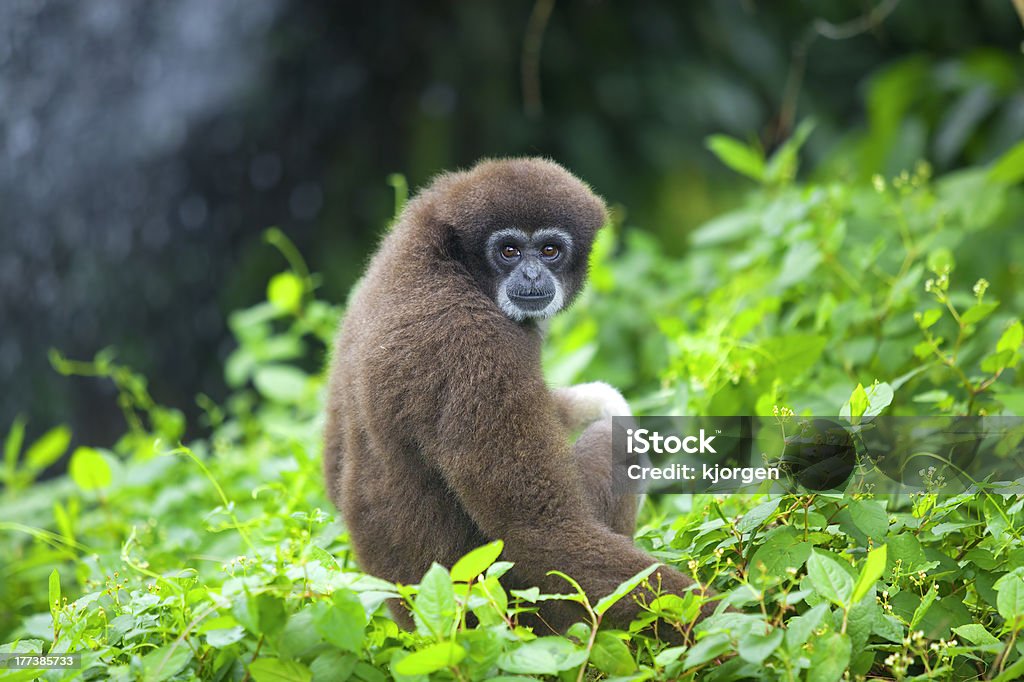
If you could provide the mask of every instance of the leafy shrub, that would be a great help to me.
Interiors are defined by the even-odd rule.
[[[646,504],[637,540],[658,559],[686,571],[739,608],[696,623],[701,594],[660,595],[627,632],[599,627],[603,611],[647,576],[641,573],[610,597],[592,603],[567,575],[564,596],[503,589],[499,542],[476,550],[449,569],[435,565],[416,586],[393,585],[360,573],[323,490],[319,460],[323,375],[302,368],[321,361],[342,310],[315,298],[316,282],[282,234],[268,234],[290,265],[269,283],[266,301],[230,316],[238,346],[224,368],[233,395],[221,406],[201,396],[209,436],[184,445],[181,414],[153,403],[145,381],[104,352],[87,364],[52,355],[57,371],[105,377],[116,384],[128,431],[113,449],[77,448],[64,478],[36,482],[39,472],[67,453],[71,435],[60,426],[25,448],[23,422],[14,423],[6,438],[0,504],[0,630],[1,652],[83,651],[83,672],[49,670],[42,677],[131,679],[378,680],[540,678],[833,680],[871,676],[901,679],[1020,679],[1024,674],[1020,632],[1024,625],[1024,498],[983,494],[945,498],[923,493],[903,504],[859,494],[663,498]],[[969,169],[932,181],[927,166],[864,186],[839,179],[794,183],[798,147],[806,129],[769,159],[735,140],[714,137],[709,146],[729,165],[762,183],[744,207],[698,229],[685,259],[670,259],[642,231],[609,230],[595,247],[591,285],[577,306],[553,323],[545,367],[554,383],[600,378],[622,385],[640,412],[694,414],[1024,414],[1024,387],[1017,369],[1021,355],[1020,286],[1024,244],[1016,238],[1024,205],[1016,184],[1024,174],[1024,147],[1017,147],[991,168]],[[589,617],[563,637],[529,632],[516,623],[519,614],[552,597],[582,602]],[[415,612],[416,631],[403,633],[386,614],[387,599],[404,599]],[[649,628],[656,621],[684,643],[670,647]],[[33,679],[39,672],[11,671],[9,679]]]

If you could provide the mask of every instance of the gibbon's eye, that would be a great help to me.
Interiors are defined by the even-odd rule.
[[[548,244],[543,246],[540,252],[542,256],[549,259],[553,259],[557,257],[560,253],[559,247],[553,244]]]
[[[520,256],[520,250],[516,247],[509,244],[501,247],[500,252],[503,258],[507,260],[514,260]]]

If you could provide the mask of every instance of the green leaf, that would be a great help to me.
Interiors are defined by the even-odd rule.
[[[301,309],[304,287],[301,279],[292,272],[283,272],[272,277],[267,287],[267,298],[269,302],[282,311],[295,313]]]
[[[637,667],[629,648],[621,639],[605,631],[598,631],[595,643],[590,655],[590,663],[603,672],[613,676],[622,676],[629,675],[635,671]]]
[[[866,500],[852,499],[849,504],[849,511],[854,525],[869,538],[876,539],[884,537],[888,530],[888,514],[879,502],[872,500]]]
[[[18,458],[24,439],[25,427],[25,418],[19,415],[13,422],[5,440],[4,451],[4,477],[10,484],[17,468]]]
[[[1010,573],[1003,576],[995,583],[994,587],[997,592],[997,608],[1001,616],[1009,622],[1015,623],[1024,617],[1024,577],[1018,573]]]
[[[839,606],[844,608],[851,604],[851,598],[853,590],[853,579],[839,561],[830,555],[814,550],[807,562],[808,576],[817,593]]]
[[[745,514],[736,524],[736,530],[741,533],[747,533],[752,531],[759,527],[773,515],[781,502],[781,497],[777,497],[759,504]]]
[[[1007,351],[1013,352],[1019,350],[1024,340],[1024,327],[1018,319],[1007,328],[1001,336],[997,344],[996,349],[996,353]]]
[[[737,139],[724,135],[713,135],[706,139],[706,146],[713,153],[728,167],[746,176],[759,182],[764,181],[765,169],[765,163],[763,153],[759,150],[745,144]]]
[[[797,651],[810,637],[814,631],[818,629],[829,609],[825,602],[815,606],[802,615],[791,618],[786,624],[785,640],[787,648],[791,651]]]
[[[841,679],[847,668],[851,657],[851,640],[844,634],[831,632],[811,640],[810,666],[807,672],[807,682],[836,682]]]
[[[766,167],[764,175],[766,180],[771,183],[778,183],[787,182],[795,177],[798,164],[798,154],[799,150],[815,127],[814,119],[806,119],[799,124],[791,137],[778,148],[772,156]]]
[[[472,550],[456,562],[451,569],[451,578],[453,582],[471,582],[495,562],[503,549],[503,544],[502,540],[498,540]]]
[[[761,350],[765,355],[765,369],[771,368],[773,374],[786,382],[792,382],[801,377],[812,368],[821,356],[827,341],[825,336],[802,334],[793,334],[784,336],[764,338],[761,342]]]
[[[965,325],[974,324],[982,320],[992,313],[998,306],[998,302],[987,302],[975,304],[966,310],[961,316],[961,320]]]
[[[312,673],[307,666],[295,661],[286,661],[275,658],[261,658],[252,662],[249,666],[249,672],[254,682],[312,682]]]
[[[702,638],[687,651],[684,661],[684,668],[688,669],[702,665],[731,650],[732,646],[729,636],[724,633],[717,632],[709,634]]]
[[[980,646],[997,645],[1001,644],[1000,640],[989,632],[983,625],[975,623],[953,628],[953,632],[966,641],[972,644]]]
[[[887,407],[891,404],[894,398],[894,392],[891,386],[885,382],[878,382],[867,388],[866,393],[868,397],[868,406],[864,413],[864,416],[878,416]]]
[[[784,632],[781,628],[776,628],[767,634],[760,634],[753,631],[748,632],[739,639],[738,646],[738,652],[741,658],[749,663],[760,664],[777,649],[783,640]]]
[[[112,472],[109,464],[101,453],[91,448],[78,446],[72,455],[69,465],[69,474],[77,486],[84,491],[94,491],[109,487],[112,482]]]
[[[920,603],[915,610],[910,620],[909,628],[912,630],[917,627],[926,614],[928,610],[936,600],[939,591],[933,586],[926,591],[921,599]]]
[[[625,596],[631,592],[658,568],[661,564],[655,564],[648,567],[622,583],[611,593],[599,600],[594,607],[594,611],[599,615],[603,615],[611,607]]]
[[[271,400],[283,403],[293,403],[298,402],[306,396],[309,384],[309,376],[297,368],[288,365],[276,364],[269,364],[258,368],[253,375],[253,382],[258,391],[265,397]]]
[[[953,270],[955,266],[955,262],[951,249],[944,247],[940,247],[928,253],[927,262],[927,267],[934,273],[940,275]]]
[[[1020,142],[1006,152],[996,160],[989,170],[988,177],[993,181],[1008,184],[1015,184],[1024,179],[1024,142]]]
[[[54,569],[49,576],[48,583],[48,590],[49,610],[55,624],[58,622],[58,616],[61,609],[61,593],[60,578],[58,570]]]
[[[358,653],[363,646],[366,615],[359,597],[349,590],[336,590],[332,595],[331,602],[318,604],[319,609],[315,611],[313,621],[314,629],[327,641],[342,650]]]
[[[25,461],[30,468],[37,471],[44,469],[56,461],[67,451],[71,438],[71,431],[65,426],[58,426],[48,431],[31,446],[26,453]]]
[[[868,398],[865,390],[862,384],[858,383],[851,395],[848,402],[849,408],[849,413],[850,417],[856,419],[863,416],[868,406]]]
[[[141,658],[142,676],[143,682],[162,682],[178,674],[193,659],[192,649],[184,641],[176,641],[151,651]]]
[[[344,654],[331,648],[317,656],[310,665],[312,679],[318,682],[339,682],[349,679],[357,663],[356,657],[350,654]]]
[[[766,535],[751,558],[751,580],[760,585],[763,582],[771,583],[785,578],[789,569],[799,569],[811,555],[812,544],[803,540],[799,533],[790,526],[782,526],[773,529]]]
[[[425,675],[458,664],[466,655],[465,649],[454,642],[439,642],[417,651],[407,656],[395,664],[393,670],[397,673],[403,675]]]
[[[931,308],[921,313],[920,317],[917,321],[920,328],[923,330],[927,329],[934,325],[942,316],[942,310],[937,308]]]
[[[874,584],[881,578],[885,571],[887,555],[887,547],[883,545],[869,551],[854,587],[851,599],[851,603],[857,603],[867,595]]]
[[[577,647],[565,638],[554,636],[533,640],[501,655],[497,663],[500,668],[511,673],[539,675],[554,675],[561,671],[575,668],[583,664],[587,658],[587,652]]]
[[[912,401],[916,403],[937,403],[941,402],[949,397],[948,391],[937,389],[935,390],[927,391],[919,394],[913,397]]]
[[[456,605],[452,581],[447,570],[439,564],[434,563],[424,576],[419,586],[419,590],[414,602],[414,616],[419,633],[436,637],[447,636],[452,627],[456,613]]]
[[[236,597],[232,604],[232,613],[240,624],[255,636],[268,635],[274,635],[283,629],[287,621],[287,615],[283,601],[278,597],[269,593],[255,593],[243,592]]]

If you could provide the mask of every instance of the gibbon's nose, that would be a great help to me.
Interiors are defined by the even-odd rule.
[[[523,271],[526,278],[530,280],[536,280],[541,273],[541,269],[538,263],[532,260],[528,260],[523,267]]]

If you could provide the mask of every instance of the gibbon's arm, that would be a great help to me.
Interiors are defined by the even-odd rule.
[[[504,557],[516,563],[516,576],[549,592],[565,592],[564,580],[546,574],[556,568],[577,580],[594,602],[657,560],[635,547],[630,538],[617,534],[592,516],[583,497],[583,488],[572,463],[565,426],[561,425],[555,401],[540,378],[524,377],[520,366],[492,366],[474,374],[471,360],[460,367],[471,375],[451,383],[435,442],[423,443],[426,456],[433,462],[484,535],[505,540]],[[660,582],[663,591],[681,594],[694,582],[674,569],[662,567],[651,578],[652,585]],[[626,625],[639,609],[628,596],[606,614],[611,622]]]

